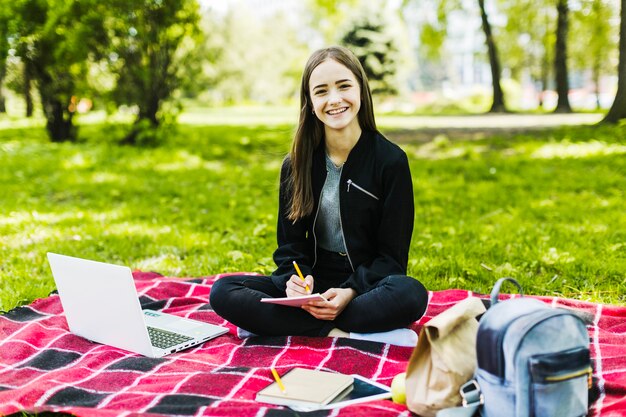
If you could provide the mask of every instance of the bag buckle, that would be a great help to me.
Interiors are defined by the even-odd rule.
[[[476,380],[472,379],[461,386],[459,390],[460,394],[462,398],[462,406],[466,408],[471,407],[476,405],[480,405],[484,404],[484,397]]]

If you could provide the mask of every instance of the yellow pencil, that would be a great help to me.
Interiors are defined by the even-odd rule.
[[[285,387],[282,382],[276,370],[272,367],[270,369],[276,382],[278,385],[282,393],[286,393],[286,391]]]
[[[310,292],[310,288],[309,287],[306,283],[305,279],[296,261],[293,261],[293,264],[299,276],[305,283],[305,287],[307,292]]]

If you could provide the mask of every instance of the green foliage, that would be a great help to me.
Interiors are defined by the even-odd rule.
[[[397,39],[390,30],[390,21],[384,11],[367,8],[351,20],[345,33],[341,36],[340,43],[352,50],[362,64],[368,79],[372,94],[392,95],[398,93],[398,69],[401,57]]]
[[[354,10],[358,7],[360,0],[344,0],[340,2],[332,0],[306,0],[307,13],[304,14],[309,18],[307,22],[308,26],[320,32],[326,44],[334,44],[337,40],[337,27],[341,26],[344,21],[350,17]]]
[[[204,17],[202,24],[206,35],[204,64],[202,74],[208,81],[207,89],[198,96],[201,103],[218,105],[250,102],[279,104],[287,100],[297,97],[301,74],[309,52],[300,35],[302,27],[295,27],[285,12],[279,10],[264,19],[259,19],[258,12],[242,1],[232,5],[224,15],[209,11]]]
[[[71,106],[72,98],[89,90],[89,85],[85,76],[89,62],[101,58],[106,44],[106,34],[104,30],[102,17],[106,15],[106,6],[101,2],[93,0],[48,0],[17,0],[10,3],[11,18],[9,22],[9,38],[15,55],[28,65],[37,83],[47,123],[48,133],[53,141],[76,140],[76,131],[72,121],[75,109]]]
[[[147,120],[154,128],[159,125],[162,117],[161,112],[163,102],[170,98],[174,90],[180,86],[182,78],[182,70],[188,63],[184,58],[194,47],[195,43],[189,40],[198,34],[198,3],[194,0],[169,0],[165,1],[141,0],[127,1],[116,2],[115,12],[120,15],[108,20],[108,28],[112,38],[112,49],[109,55],[112,72],[118,76],[114,97],[118,104],[134,105],[138,107],[138,121]],[[135,131],[131,133],[133,140],[138,137]],[[148,131],[139,126],[141,133]]]
[[[617,27],[613,22],[617,21],[619,10],[615,1],[609,0],[585,0],[571,10],[570,43],[570,54],[573,68],[584,70],[593,70],[598,72],[598,76],[615,72],[617,61],[617,42],[619,38]]]
[[[279,167],[292,137],[292,126],[250,127],[243,122],[236,126],[181,126],[158,148],[118,147],[113,139],[127,127],[115,125],[81,125],[81,130],[89,140],[81,143],[49,143],[41,127],[0,130],[0,258],[0,311],[48,294],[55,287],[44,255],[49,250],[176,276],[199,276],[232,271],[271,272],[274,267],[271,256],[275,246],[276,205]],[[426,143],[405,144],[413,173],[416,209],[415,229],[410,252],[409,273],[423,281],[431,291],[453,287],[486,293],[496,278],[507,275],[520,279],[528,293],[563,296],[608,303],[626,304],[626,283],[623,272],[626,268],[626,219],[622,214],[626,187],[626,125],[593,127],[574,127],[513,136],[466,140],[439,136]],[[396,137],[393,129],[385,129],[390,138]]]
[[[419,15],[422,16],[419,27],[419,45],[420,55],[424,57],[426,61],[437,62],[441,60],[443,56],[444,43],[447,37],[449,24],[448,19],[450,15],[456,11],[461,10],[463,6],[459,0],[437,0],[419,1],[405,0],[405,7],[412,7],[417,8]]]
[[[547,80],[548,74],[544,71],[551,71],[551,64],[553,57],[555,39],[556,11],[554,1],[506,0],[498,0],[499,7],[506,16],[506,23],[499,33],[501,47],[500,51],[504,64],[510,68],[514,76],[519,79],[523,71],[527,70],[535,80]]]

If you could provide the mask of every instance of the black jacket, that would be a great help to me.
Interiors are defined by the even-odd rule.
[[[342,169],[340,183],[340,219],[347,253],[353,272],[341,287],[355,289],[359,295],[375,287],[378,281],[390,275],[406,275],[408,256],[414,221],[414,209],[412,180],[406,154],[402,149],[385,138],[380,133],[364,131],[349,155]],[[287,218],[291,192],[286,185],[290,170],[289,158],[285,159],[281,171],[277,233],[278,247],[273,255],[277,268],[272,275],[273,282],[280,288],[284,289],[290,276],[295,273],[292,261],[296,261],[305,276],[311,274],[317,258],[315,237],[313,233],[321,191],[326,178],[325,147],[323,141],[313,153],[312,184],[315,205],[312,214],[293,222]]]

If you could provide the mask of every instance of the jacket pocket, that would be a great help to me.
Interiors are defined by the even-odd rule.
[[[347,192],[350,192],[351,187],[358,190],[375,199],[375,200],[379,200],[379,197],[378,197],[374,194],[368,191],[364,188],[360,186],[355,183],[350,179],[348,179],[347,182]]]
[[[531,381],[530,394],[530,416],[535,417],[578,417],[587,415],[589,381],[591,380],[592,370],[590,363],[589,351],[585,346],[554,353],[531,356],[528,363]]]

